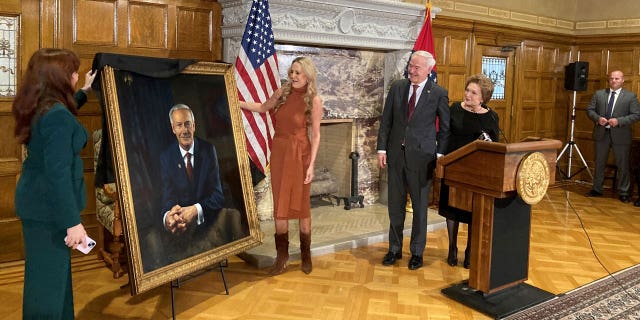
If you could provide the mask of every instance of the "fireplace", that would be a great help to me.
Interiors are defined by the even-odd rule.
[[[380,190],[385,190],[384,181],[380,182],[381,172],[377,165],[377,153],[376,149],[377,129],[387,87],[394,80],[402,77],[408,56],[422,24],[424,13],[424,5],[406,3],[395,0],[270,0],[270,10],[280,70],[281,79],[287,79],[287,69],[294,58],[302,55],[310,57],[318,67],[318,90],[323,99],[325,110],[321,127],[321,141],[315,167],[326,167],[337,180],[339,197],[351,195],[351,160],[349,156],[352,152],[358,152],[358,193],[364,195],[365,203],[374,203],[380,200]],[[233,64],[239,51],[239,45],[251,4],[251,0],[218,0],[223,9],[223,59]],[[261,198],[270,199],[270,195],[260,196],[259,193],[270,189],[256,186],[259,216],[261,220],[272,208],[266,202],[261,204]]]

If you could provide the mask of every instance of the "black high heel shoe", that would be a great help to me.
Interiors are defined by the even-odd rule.
[[[447,258],[447,262],[449,266],[455,266],[458,264],[457,253],[457,248],[449,248],[448,256]]]
[[[470,251],[471,250],[467,249],[465,251],[465,257],[463,262],[463,266],[465,269],[469,269],[470,267]]]

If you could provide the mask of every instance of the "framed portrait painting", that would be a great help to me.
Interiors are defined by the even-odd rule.
[[[220,63],[197,62],[172,75],[151,76],[106,65],[101,68],[101,97],[104,104],[115,176],[128,251],[130,280],[132,294],[137,294],[170,282],[217,263],[232,255],[242,252],[261,243],[262,237],[259,228],[250,171],[232,65]]]

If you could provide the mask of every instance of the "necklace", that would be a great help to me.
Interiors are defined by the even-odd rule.
[[[470,112],[478,114],[479,113],[474,106],[469,106],[465,104],[463,104],[464,109],[465,109]]]

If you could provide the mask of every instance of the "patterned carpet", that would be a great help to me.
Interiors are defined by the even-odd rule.
[[[609,276],[583,286],[561,295],[557,297],[504,318],[506,320],[531,320],[540,319],[573,320],[589,319],[593,320],[606,319],[626,320],[631,319],[640,319],[640,265],[635,265]]]
[[[317,204],[312,202],[311,216],[312,220],[312,241],[311,252],[313,257],[342,250],[350,249],[385,241],[388,239],[388,210],[386,206],[378,203],[359,208],[354,208],[345,211],[342,206],[331,205],[330,203]],[[271,267],[275,259],[276,253],[273,235],[275,230],[273,221],[262,221],[259,226],[264,235],[264,240],[262,245],[251,249],[239,255],[242,259],[259,268]],[[291,220],[289,224],[289,246],[290,260],[294,261],[300,258],[299,249],[298,224],[297,220]],[[438,215],[436,210],[428,209],[428,232],[445,227],[444,218]],[[408,212],[405,221],[405,236],[410,236],[412,214]]]

